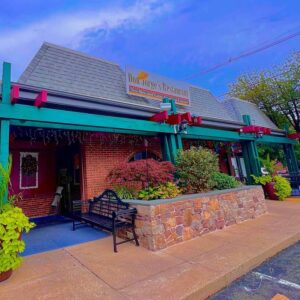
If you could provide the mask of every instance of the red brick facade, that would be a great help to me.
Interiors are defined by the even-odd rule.
[[[17,203],[29,217],[44,216],[58,213],[56,209],[51,207],[57,185],[58,185],[56,165],[57,157],[55,144],[46,146],[41,143],[24,142],[13,142],[11,145],[11,152],[13,155],[13,171],[12,169],[13,193],[22,192],[24,198]],[[81,166],[81,182],[80,186],[81,194],[81,199],[89,199],[99,194],[106,188],[110,187],[107,181],[107,176],[112,168],[122,162],[129,161],[135,153],[146,150],[145,143],[147,146],[147,151],[154,154],[162,159],[162,153],[159,137],[148,137],[119,134],[103,134],[94,135],[89,141],[82,142],[80,146]],[[34,151],[39,152],[39,187],[26,190],[19,190],[18,185],[20,166],[19,156],[21,151]],[[183,140],[184,150],[193,145],[193,140]],[[220,160],[220,168],[222,164]]]
[[[109,185],[105,179],[112,168],[122,162],[127,161],[137,152],[146,150],[143,142],[143,138],[136,139],[131,136],[126,136],[125,140],[119,142],[117,141],[104,144],[100,141],[91,141],[82,145],[82,176],[83,180],[82,189],[82,199],[88,199],[100,194],[104,189],[109,187]],[[149,137],[145,137],[148,142],[148,151],[153,153],[160,157],[161,157],[161,151],[160,140],[157,138]]]
[[[57,183],[55,147],[36,143],[32,143],[27,142],[13,142],[10,146],[13,157],[12,180],[12,193],[23,193],[22,198],[16,204],[23,209],[26,215],[30,217],[44,216],[58,213],[56,209],[50,206],[54,198]],[[135,136],[115,134],[105,134],[104,137],[96,137],[88,142],[82,142],[81,147],[81,199],[88,199],[97,195],[110,186],[105,179],[112,168],[122,162],[127,161],[137,152],[146,150],[144,142],[146,138],[148,144],[147,151],[155,154],[156,156],[161,157],[160,138]],[[39,187],[26,190],[19,190],[20,165],[19,156],[21,151],[30,151],[39,153]]]

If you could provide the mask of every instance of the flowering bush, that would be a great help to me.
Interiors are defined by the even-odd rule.
[[[140,188],[144,188],[148,186],[154,187],[160,184],[166,183],[174,180],[173,172],[175,172],[175,168],[172,163],[166,161],[160,162],[153,159],[145,159],[132,162],[125,162],[114,168],[110,172],[108,176],[108,181],[114,186],[124,186],[131,187],[135,186],[139,189]]]

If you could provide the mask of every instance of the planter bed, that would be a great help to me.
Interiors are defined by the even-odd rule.
[[[193,194],[185,195],[170,199],[145,201],[139,200],[127,200],[131,206],[137,208],[136,230],[141,245],[146,248],[153,251],[163,249],[175,244],[188,240],[206,233],[254,218],[266,213],[266,207],[264,194],[261,186],[245,186],[240,188],[218,191],[212,191],[207,193]]]

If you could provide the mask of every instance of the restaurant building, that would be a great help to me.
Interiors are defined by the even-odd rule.
[[[271,143],[280,146],[284,151],[289,172],[293,173],[298,171],[297,162],[293,148],[294,140],[289,138],[287,132],[278,129],[264,113],[252,103],[234,98],[229,98],[220,103],[209,91],[202,88],[149,73],[144,70],[128,67],[125,72],[116,64],[52,44],[44,43],[17,82],[11,82],[11,65],[4,62],[1,90],[0,117],[1,123],[0,146],[0,160],[3,165],[7,165],[10,153],[12,157],[11,192],[23,194],[17,203],[29,217],[43,216],[68,212],[72,199],[86,199],[96,196],[109,186],[106,177],[112,168],[122,162],[148,158],[175,161],[177,150],[201,145],[210,148],[219,154],[220,170],[251,184],[251,174],[260,175],[260,167],[257,148],[257,143]],[[53,201],[58,187],[63,187],[63,198],[59,205]]]

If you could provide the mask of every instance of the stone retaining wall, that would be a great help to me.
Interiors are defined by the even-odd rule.
[[[159,250],[184,241],[188,240],[206,233],[254,218],[265,213],[266,209],[265,199],[263,191],[260,186],[246,186],[241,188],[219,191],[214,191],[207,193],[187,195],[171,199],[150,201],[132,200],[128,201],[132,206],[137,208],[138,212],[136,223],[136,231],[139,237],[140,245],[153,251]]]

